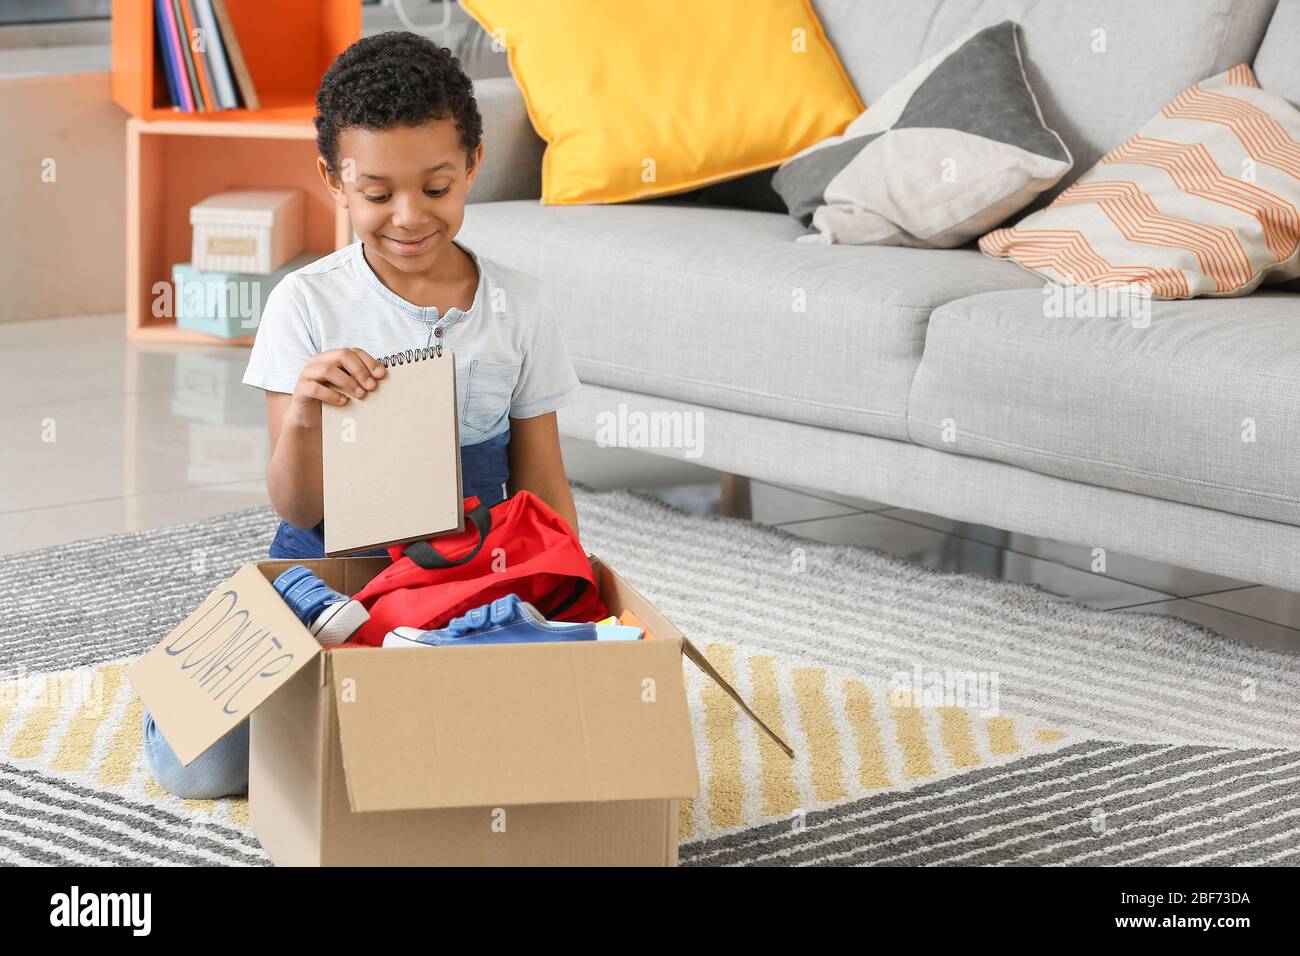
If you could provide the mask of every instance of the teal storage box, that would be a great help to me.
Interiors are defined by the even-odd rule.
[[[318,255],[311,253],[302,253],[274,272],[267,274],[220,272],[204,272],[194,269],[190,263],[178,263],[173,266],[174,299],[177,327],[229,339],[251,336],[256,332],[264,303],[272,288],[286,275],[316,260]]]

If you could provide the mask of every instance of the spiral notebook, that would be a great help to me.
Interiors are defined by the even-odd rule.
[[[362,400],[353,399],[343,406],[322,405],[322,436],[325,552],[333,557],[464,530],[464,518],[460,463],[455,360],[453,349],[440,347],[401,352],[379,359],[389,370],[375,390]]]

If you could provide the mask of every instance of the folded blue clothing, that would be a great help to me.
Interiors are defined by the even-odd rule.
[[[382,647],[446,646],[464,646],[506,643],[535,643],[565,641],[589,641],[597,639],[597,626],[593,623],[567,622],[549,622],[531,603],[521,600],[517,594],[511,593],[453,619],[445,628],[429,630],[407,627],[397,627],[386,635]]]
[[[641,628],[628,625],[616,624],[598,624],[596,626],[597,633],[596,640],[601,641],[633,641],[641,639],[643,632]]]

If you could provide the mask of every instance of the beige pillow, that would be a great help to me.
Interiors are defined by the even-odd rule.
[[[989,232],[978,243],[986,254],[1009,259],[1047,278],[1070,285],[1138,286],[1159,299],[1244,295],[1265,282],[1282,282],[1300,276],[1300,112],[1286,101],[1261,89],[1248,65],[1241,65],[1186,89],[1124,144],[1113,149],[1048,207],[1025,218],[1018,225]]]

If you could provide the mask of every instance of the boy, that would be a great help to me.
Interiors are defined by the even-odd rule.
[[[555,411],[576,399],[580,385],[539,282],[480,256],[455,241],[483,155],[482,124],[469,79],[449,51],[413,33],[387,33],[362,39],[342,53],[324,76],[317,98],[318,171],[335,201],[346,210],[359,241],[287,276],[269,295],[243,382],[265,390],[272,452],[266,481],[271,502],[282,520],[268,554],[275,559],[323,557],[321,404],[346,405],[381,387],[387,371],[375,357],[442,344],[455,349],[457,365],[463,491],[491,506],[523,487],[542,498],[578,532],[576,512],[562,462]],[[146,710],[143,728],[146,760],[159,783],[179,796],[200,798],[247,792],[248,721],[183,768]],[[392,462],[376,462],[376,468],[401,467],[399,448]]]
[[[554,412],[577,398],[579,383],[539,282],[479,257],[453,240],[463,223],[466,200],[482,161],[481,120],[469,81],[450,52],[412,33],[385,33],[353,43],[327,71],[317,97],[318,170],[335,201],[346,209],[359,241],[287,277],[269,297],[243,382],[264,389],[273,451],[267,475],[269,499],[283,520],[270,552],[272,558],[323,556],[320,405],[360,401],[381,383],[386,371],[375,357],[440,344],[456,349],[464,492],[491,506],[522,487],[540,496],[577,531],[576,512],[563,467]]]

